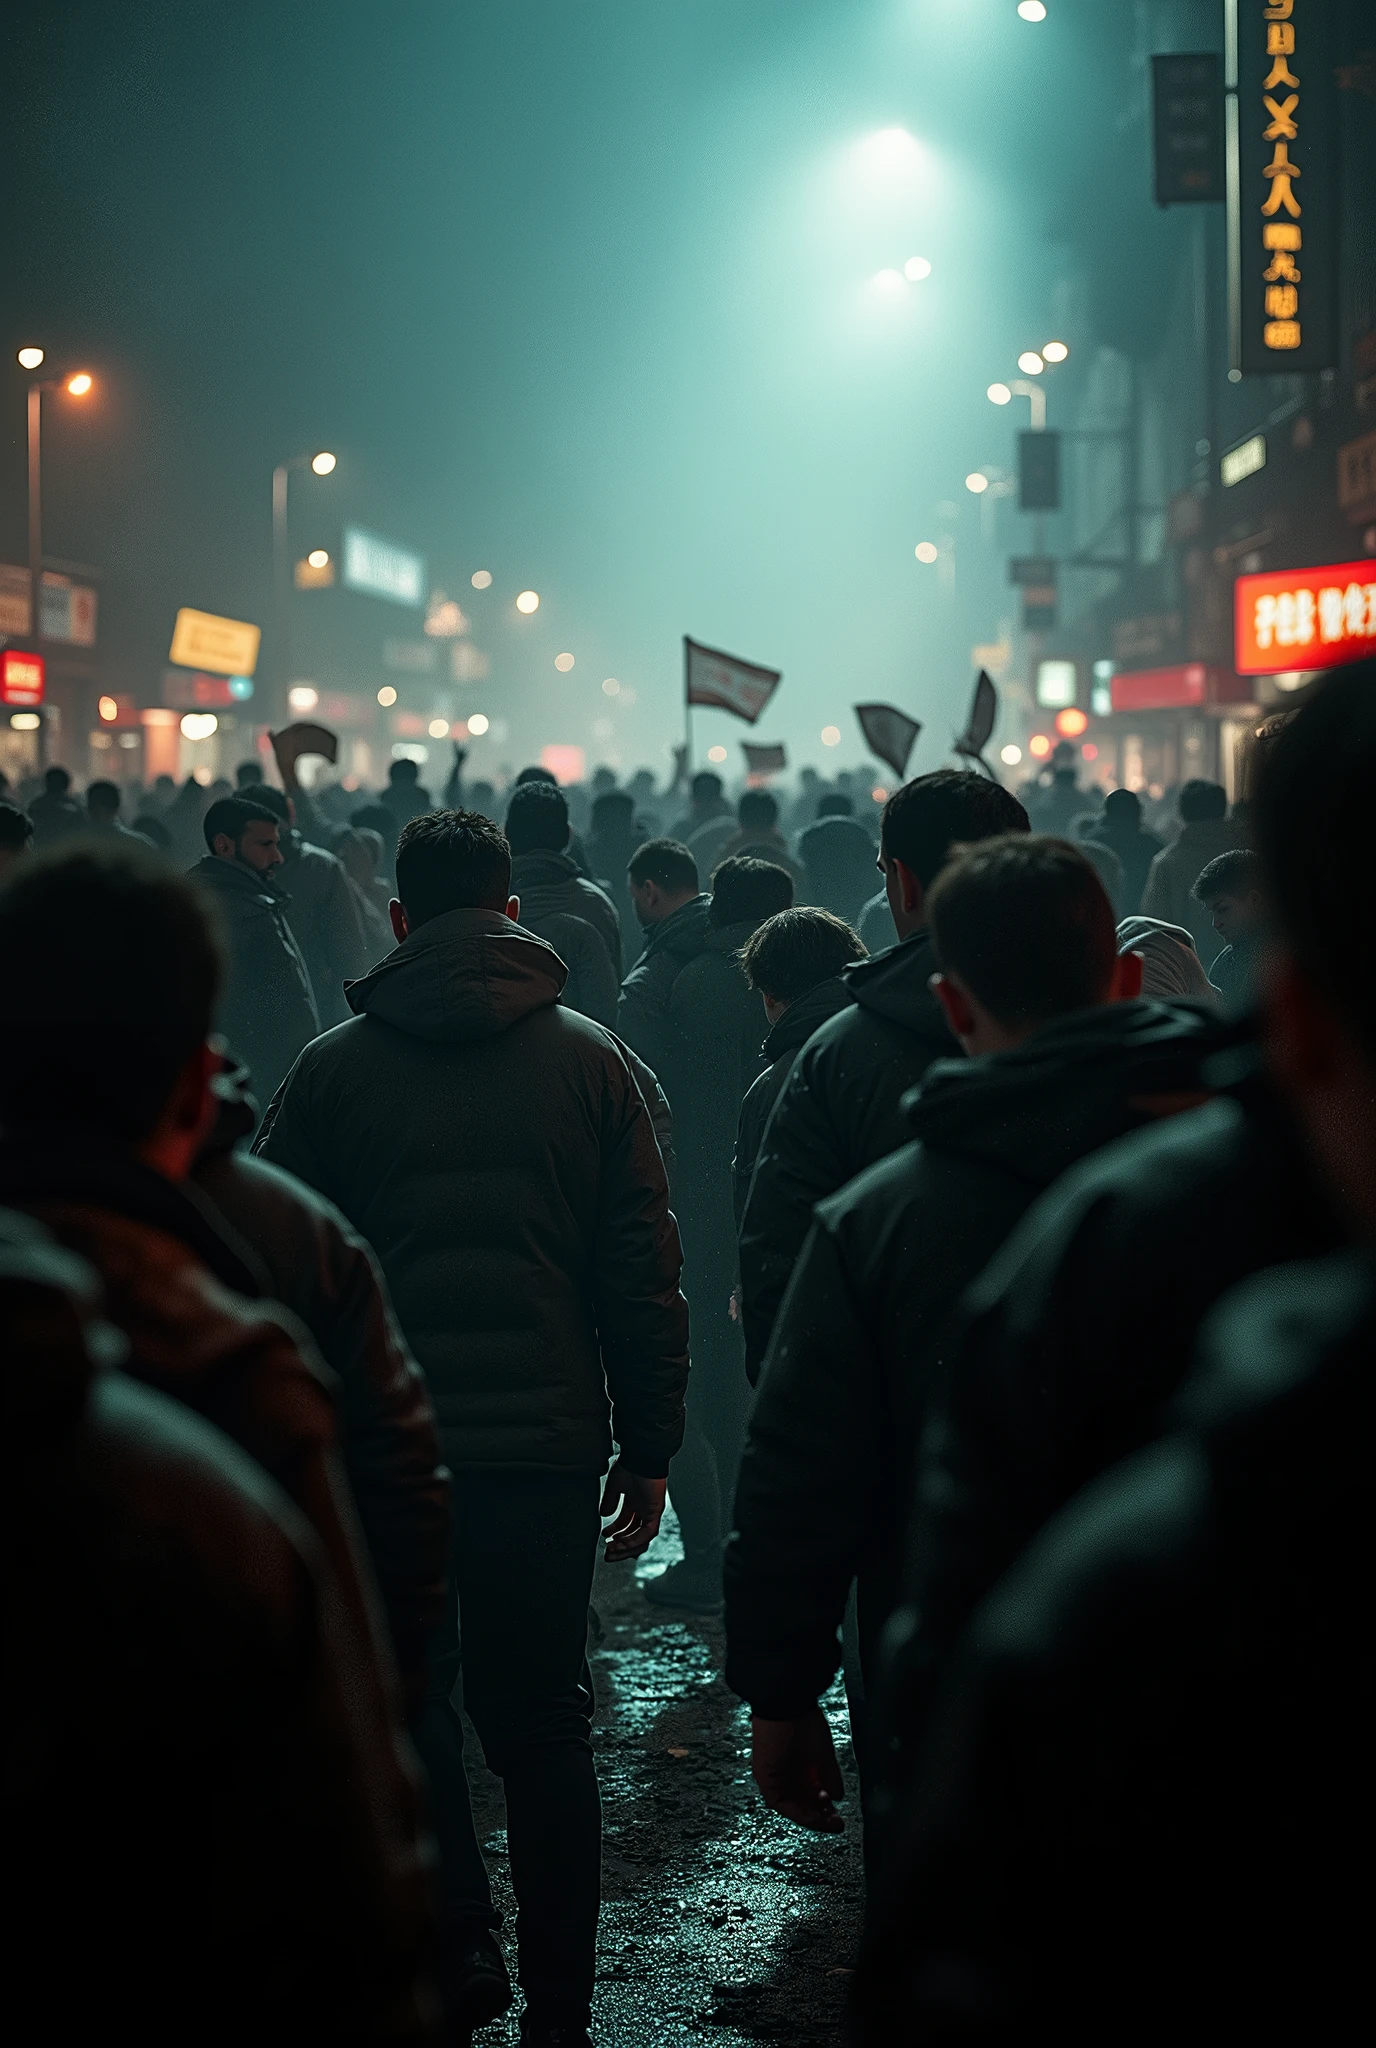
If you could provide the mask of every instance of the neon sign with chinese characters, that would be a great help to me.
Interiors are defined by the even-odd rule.
[[[1336,246],[1339,206],[1334,167],[1336,120],[1329,9],[1324,0],[1227,0],[1233,85],[1230,104],[1229,197],[1230,263],[1234,368],[1248,375],[1329,369],[1337,361]]]
[[[1271,674],[1329,668],[1376,655],[1376,559],[1297,570],[1240,576],[1235,583],[1235,667],[1239,674]]]

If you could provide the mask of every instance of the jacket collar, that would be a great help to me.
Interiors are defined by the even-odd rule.
[[[768,1033],[764,1042],[763,1057],[770,1063],[799,1050],[820,1026],[840,1011],[851,1006],[855,999],[838,974],[816,985],[794,1000]]]

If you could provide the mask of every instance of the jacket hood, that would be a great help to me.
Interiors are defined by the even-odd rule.
[[[460,908],[426,922],[365,977],[345,985],[345,997],[355,1014],[371,1016],[411,1035],[433,1042],[465,1042],[493,1038],[539,1008],[554,1006],[567,981],[568,971],[553,948],[500,912]]]
[[[711,900],[710,895],[702,893],[685,904],[646,933],[646,954],[667,952],[684,963],[703,950],[708,930],[707,918]]]
[[[1139,1000],[1076,1012],[1051,1024],[1012,1051],[976,1059],[937,1062],[904,1103],[912,1134],[930,1148],[992,1165],[1040,1189],[1089,1152],[1146,1122],[1151,1113],[1140,1098],[1204,1092],[1199,1069],[1221,1038],[1216,1020],[1203,1008]]]
[[[770,1064],[799,1050],[819,1027],[832,1016],[854,1004],[854,996],[840,976],[834,976],[816,985],[794,1000],[769,1032],[764,1042],[763,1056]]]
[[[843,969],[843,979],[856,1004],[923,1037],[930,1037],[955,1049],[938,1002],[927,983],[938,969],[930,936],[925,928],[886,950]]]
[[[744,919],[725,926],[718,926],[708,922],[702,947],[703,951],[733,956],[741,950],[758,926],[758,920]]]
[[[519,897],[523,886],[529,889],[556,886],[578,879],[580,871],[576,862],[566,853],[543,849],[535,849],[513,857],[511,893]]]

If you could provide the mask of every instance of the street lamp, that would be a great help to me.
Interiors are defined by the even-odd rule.
[[[63,388],[75,399],[85,398],[93,390],[93,378],[85,371],[73,373],[66,378],[34,378],[27,393],[30,634],[37,648],[42,642],[42,516],[41,455],[42,395]],[[18,360],[24,369],[39,369],[46,358],[43,349],[29,345],[18,351]],[[40,766],[46,761],[46,719],[38,725]]]
[[[323,477],[333,473],[337,463],[336,455],[327,451],[321,451],[310,457],[299,456],[274,468],[272,480],[273,551],[275,615],[275,637],[277,648],[278,682],[284,689],[290,679],[291,657],[290,644],[289,581],[287,507],[288,503],[288,479],[291,471],[309,467],[315,475]]]

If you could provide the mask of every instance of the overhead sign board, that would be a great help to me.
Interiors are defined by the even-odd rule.
[[[426,565],[425,558],[357,527],[345,527],[343,535],[342,582],[347,588],[409,606],[423,606],[426,596]]]
[[[1225,488],[1230,488],[1264,468],[1267,461],[1267,443],[1265,435],[1259,433],[1251,436],[1223,454],[1220,461],[1220,481]]]
[[[1338,121],[1332,0],[1226,0],[1231,73],[1228,103],[1228,223],[1232,368],[1246,375],[1303,373],[1332,368],[1339,362],[1338,245],[1341,205],[1336,154]]]
[[[45,662],[41,655],[5,649],[0,655],[0,702],[16,708],[32,708],[43,704],[45,693]]]
[[[1267,674],[1326,669],[1376,655],[1376,560],[1366,560],[1288,571],[1240,576],[1235,583],[1235,667],[1240,674]]]
[[[1223,128],[1224,106],[1222,65],[1216,53],[1154,55],[1152,59],[1155,178],[1155,199],[1158,206],[1223,200],[1224,194]]]
[[[42,577],[41,632],[44,639],[90,648],[96,643],[97,595],[95,588],[49,570]],[[23,637],[31,633],[30,578],[27,567],[0,563],[0,633]]]
[[[217,675],[252,677],[257,663],[261,634],[260,628],[253,624],[184,608],[178,611],[169,656],[173,663],[184,667],[209,671]]]
[[[242,676],[226,676],[172,669],[164,672],[162,694],[164,705],[179,710],[194,710],[228,708],[247,701],[253,697],[254,685],[249,678]]]

